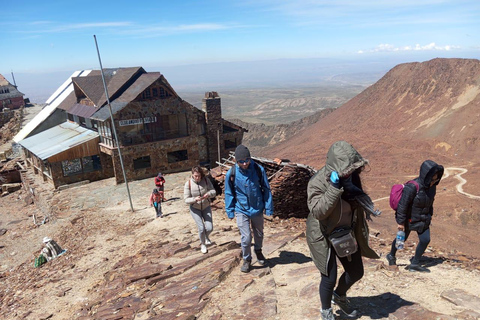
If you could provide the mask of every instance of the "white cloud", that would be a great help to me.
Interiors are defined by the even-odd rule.
[[[387,52],[410,51],[449,51],[457,49],[461,47],[452,45],[438,46],[433,42],[426,45],[415,44],[414,46],[408,46],[398,47],[391,44],[381,44],[370,50],[360,50],[356,52],[360,54],[364,53]]]

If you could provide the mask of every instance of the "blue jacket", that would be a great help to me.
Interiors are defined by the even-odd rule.
[[[225,206],[227,214],[229,218],[234,218],[235,212],[239,212],[249,216],[253,216],[263,214],[264,209],[267,216],[271,216],[273,213],[273,203],[272,196],[267,176],[263,167],[255,163],[252,159],[249,166],[245,171],[236,165],[227,172],[225,179]],[[259,167],[262,173],[263,185],[264,189],[263,194],[258,175],[254,167],[256,165]],[[234,186],[235,191],[231,189],[230,176],[232,170],[236,170]]]

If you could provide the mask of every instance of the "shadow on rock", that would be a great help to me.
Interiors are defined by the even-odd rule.
[[[393,314],[402,307],[414,305],[414,303],[406,300],[395,294],[388,292],[381,294],[376,296],[358,297],[349,297],[350,302],[354,308],[358,308],[360,312],[361,316],[367,316],[373,319],[378,319],[389,318],[389,314]]]
[[[421,265],[422,265],[425,267],[430,267],[438,265],[444,263],[445,259],[440,257],[436,257],[432,258],[428,257],[422,257],[420,260]]]
[[[268,266],[273,267],[278,264],[301,264],[309,262],[313,261],[312,260],[311,258],[301,253],[288,251],[281,251],[279,255],[279,257],[276,257],[268,259]]]
[[[172,197],[170,198],[165,200],[161,203],[172,202],[180,199],[180,197]]]

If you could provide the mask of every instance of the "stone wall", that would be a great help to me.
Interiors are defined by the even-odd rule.
[[[26,153],[26,163],[28,168],[33,169],[34,174],[40,176],[43,180],[45,182],[52,185],[55,189],[60,186],[73,183],[87,180],[90,181],[95,181],[109,178],[114,176],[112,160],[110,156],[102,153],[99,155],[101,163],[102,169],[100,170],[67,176],[63,176],[62,161],[50,163],[48,168],[46,168],[42,160],[32,154]],[[46,174],[42,171],[50,172]]]
[[[24,96],[18,96],[20,97],[14,97],[6,99],[0,101],[1,106],[4,108],[14,109],[18,109],[26,105],[25,104],[23,97]]]
[[[49,182],[53,184],[55,189],[60,186],[87,180],[90,181],[96,181],[112,177],[114,176],[112,160],[110,156],[100,153],[100,158],[102,169],[100,170],[78,174],[68,176],[64,176],[62,168],[62,162],[58,162],[52,163],[50,165],[51,178],[48,178]]]
[[[156,176],[158,172],[167,173],[177,172],[190,170],[192,167],[201,163],[200,159],[205,159],[206,153],[206,140],[205,136],[193,137],[193,136],[136,145],[121,148],[122,156],[126,175],[128,180],[132,180],[143,179]],[[109,149],[113,156],[114,170],[117,183],[124,183],[123,175],[117,149]],[[183,161],[169,163],[168,153],[181,150],[187,150],[188,159]],[[151,166],[147,168],[134,169],[134,160],[143,157],[150,157],[150,162]]]
[[[0,128],[2,127],[11,120],[14,116],[14,111],[8,110],[4,110],[6,111],[0,112]]]

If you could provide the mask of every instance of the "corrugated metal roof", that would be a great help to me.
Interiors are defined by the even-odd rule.
[[[90,140],[99,137],[98,133],[92,130],[82,127],[75,123],[65,122],[26,139],[22,140],[19,144],[21,145],[39,158],[45,160],[54,155],[58,154],[75,146],[77,146]]]
[[[72,77],[81,76],[86,76],[92,71],[90,70],[75,71],[52,95],[47,101],[47,105],[28,123],[17,134],[12,140],[18,143],[24,139],[36,128],[52,114],[55,110],[73,91]]]

